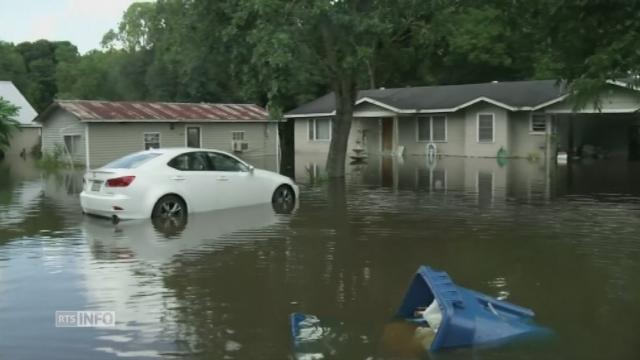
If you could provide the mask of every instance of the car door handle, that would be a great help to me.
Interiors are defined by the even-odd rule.
[[[186,179],[184,176],[174,176],[169,179],[177,181],[182,181]]]
[[[215,179],[218,181],[228,181],[228,177],[224,176],[219,176]]]

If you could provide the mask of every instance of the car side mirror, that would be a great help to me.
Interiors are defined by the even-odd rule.
[[[248,165],[248,172],[251,174],[253,174],[255,169],[256,168],[252,165]]]

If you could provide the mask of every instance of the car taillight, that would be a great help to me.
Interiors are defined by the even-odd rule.
[[[135,176],[123,176],[118,178],[108,179],[106,182],[106,186],[109,187],[126,187],[130,185],[133,181],[135,178]]]

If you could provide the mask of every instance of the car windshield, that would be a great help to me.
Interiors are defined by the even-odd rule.
[[[136,168],[148,161],[162,154],[159,153],[146,152],[144,153],[139,153],[128,155],[107,164],[102,168],[121,169],[131,169]]]

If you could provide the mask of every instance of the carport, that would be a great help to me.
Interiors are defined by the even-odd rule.
[[[591,157],[600,158],[611,158],[635,160],[640,160],[640,113],[629,113],[555,114],[554,119],[556,126],[556,142],[558,151],[565,151],[572,157],[587,158]]]
[[[551,114],[554,126],[553,137],[557,150],[567,152],[571,158],[611,158],[635,160],[640,160],[640,93],[636,87],[630,87],[629,82],[611,81],[594,102],[585,105],[577,108],[567,94],[548,104],[541,109],[544,113]]]

